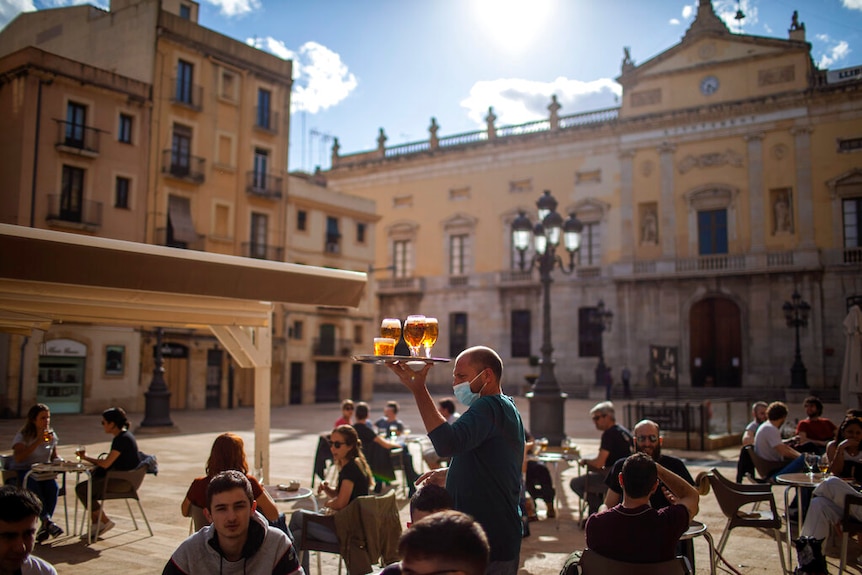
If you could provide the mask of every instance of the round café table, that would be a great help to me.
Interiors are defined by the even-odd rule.
[[[699,536],[703,536],[707,543],[709,548],[710,570],[710,575],[716,575],[715,556],[715,552],[713,539],[711,535],[708,531],[708,527],[700,521],[692,520],[687,530],[680,538],[680,540],[689,540]]]
[[[310,488],[301,487],[292,491],[281,489],[276,485],[265,485],[264,487],[275,502],[295,502],[306,499],[310,499],[312,501],[315,513],[319,511],[319,505],[316,497],[313,497],[313,492]]]
[[[798,515],[797,530],[797,535],[801,535],[801,532],[804,521],[802,499],[800,496],[800,489],[807,488],[813,489],[832,475],[825,473],[808,473],[800,472],[782,474],[775,477],[777,483],[785,486],[784,498],[785,510],[785,518],[787,537],[787,551],[788,561],[787,566],[792,565],[792,532],[790,520],[790,511],[789,494],[791,489],[796,488],[796,495]]]
[[[572,462],[577,462],[580,457],[579,451],[572,449],[565,449],[558,447],[545,447],[534,457],[539,461],[551,468],[551,474],[552,484],[555,490],[556,495],[555,500],[558,509],[564,509],[566,505],[566,499],[563,495],[563,487],[561,479],[563,468],[568,468]],[[555,520],[555,526],[558,531],[560,527],[560,517],[561,513],[557,513]],[[579,507],[581,515],[579,522],[583,520],[583,507],[579,502]]]

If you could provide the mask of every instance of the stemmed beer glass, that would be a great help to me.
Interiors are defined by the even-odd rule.
[[[424,346],[426,358],[431,358],[431,349],[438,339],[439,327],[437,318],[428,317],[425,319],[426,325],[422,345]]]
[[[405,321],[403,327],[403,336],[405,341],[409,347],[412,357],[418,357],[420,348],[425,337],[426,327],[426,317],[423,315],[409,315]]]

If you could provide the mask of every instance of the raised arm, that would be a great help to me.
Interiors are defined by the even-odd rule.
[[[699,495],[696,489],[680,476],[674,473],[657,463],[656,465],[659,480],[662,482],[673,497],[673,502],[684,505],[688,509],[690,520],[697,515],[699,508]]]

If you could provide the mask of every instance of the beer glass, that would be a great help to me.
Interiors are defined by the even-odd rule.
[[[403,336],[405,341],[409,347],[412,357],[418,357],[420,348],[425,337],[426,325],[426,318],[422,315],[409,315],[405,321],[403,327]]]
[[[374,355],[378,356],[383,355],[394,355],[396,340],[392,338],[374,338]]]
[[[431,349],[436,342],[438,337],[439,329],[437,318],[429,317],[425,319],[426,325],[422,344],[425,349],[425,356],[430,359],[431,356]]]
[[[397,342],[401,337],[402,328],[400,319],[394,318],[386,318],[382,320],[381,325],[380,337],[393,339]]]

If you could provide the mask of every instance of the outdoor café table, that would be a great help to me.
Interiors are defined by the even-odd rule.
[[[566,505],[566,499],[562,494],[561,476],[562,472],[561,465],[564,465],[566,469],[573,462],[579,462],[580,457],[578,450],[560,447],[546,447],[535,457],[541,462],[550,467],[552,471],[551,476],[556,495],[555,502],[561,508]],[[583,506],[581,502],[579,505],[580,516],[579,521],[583,519]],[[558,513],[555,520],[556,528],[559,529],[559,520],[560,514]],[[579,471],[581,465],[578,463]]]
[[[799,536],[804,521],[802,501],[802,497],[800,497],[800,489],[805,488],[815,488],[831,475],[829,474],[799,472],[801,473],[792,473],[782,474],[775,477],[776,482],[785,486],[784,500],[785,508],[785,517],[787,536],[787,545],[788,565],[792,565],[792,537],[790,521],[790,514],[789,493],[792,488],[796,489],[798,516],[797,531]]]
[[[313,504],[315,513],[319,511],[319,505],[316,497],[313,497],[313,493],[312,489],[301,487],[295,490],[288,490],[282,489],[277,485],[265,485],[264,487],[275,502],[295,502],[306,499],[310,499]]]
[[[687,530],[680,538],[680,540],[689,540],[702,535],[707,542],[710,554],[710,575],[716,575],[714,543],[706,525],[699,521],[692,520]]]
[[[80,481],[81,474],[86,474],[87,478],[87,506],[84,512],[84,516],[92,507],[92,470],[96,467],[88,462],[66,461],[58,460],[50,463],[37,463],[32,465],[30,470],[26,474],[23,481],[23,485],[27,485],[27,481],[32,473],[60,473],[64,474],[71,473],[76,473],[76,486]],[[78,503],[76,497],[73,525],[73,535],[77,535],[77,515]],[[92,544],[92,537],[91,522],[87,520],[87,542]],[[67,492],[64,497],[68,496]]]

